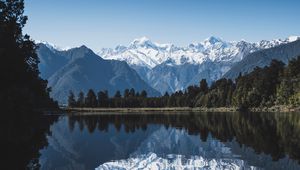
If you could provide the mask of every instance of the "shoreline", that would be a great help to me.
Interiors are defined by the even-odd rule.
[[[124,113],[129,112],[133,113],[138,112],[236,112],[236,108],[199,108],[179,107],[167,107],[163,108],[64,108],[63,110],[67,111],[68,112],[119,112]]]
[[[195,107],[194,108],[188,107],[174,107],[154,108],[71,108],[67,107],[62,109],[63,110],[67,112],[119,112],[124,113],[128,112],[132,113],[143,112],[238,112],[238,108],[236,107],[221,107],[215,108]],[[247,110],[250,112],[285,112],[283,113],[292,112],[300,112],[300,107],[277,106],[276,106],[271,106],[273,107],[251,108]]]

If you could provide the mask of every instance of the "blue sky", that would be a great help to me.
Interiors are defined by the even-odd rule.
[[[105,0],[25,0],[25,14],[28,15],[29,19],[25,27],[24,32],[29,34],[33,39],[47,41],[63,47],[68,46],[72,47],[84,44],[96,51],[104,47],[114,47],[119,44],[128,45],[133,39],[145,36],[156,42],[166,43],[170,42],[180,46],[184,46],[192,42],[199,42],[212,35],[222,38],[229,41],[245,39],[243,40],[254,42],[264,39],[284,38],[293,35],[300,35],[299,9],[300,5],[300,1],[283,0],[279,1],[273,0]]]

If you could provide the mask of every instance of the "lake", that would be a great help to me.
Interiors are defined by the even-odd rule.
[[[93,115],[61,115],[50,126],[46,138],[48,144],[39,150],[39,155],[37,159],[42,169],[119,169],[150,168],[171,169],[175,167],[191,169],[196,166],[201,168],[222,169],[300,169],[300,113],[167,113],[127,114],[123,113],[117,114],[101,113]]]

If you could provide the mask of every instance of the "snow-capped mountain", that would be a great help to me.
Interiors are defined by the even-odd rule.
[[[216,61],[240,61],[245,53],[253,52],[262,49],[270,48],[284,43],[288,43],[300,39],[300,37],[292,36],[284,40],[279,39],[270,41],[264,40],[257,43],[250,43],[245,41],[233,42],[228,42],[224,41],[220,38],[212,36],[199,43],[194,43],[190,44],[186,47],[177,47],[172,44],[161,44],[153,42],[149,38],[144,37],[137,39],[130,43],[128,47],[119,45],[114,49],[108,48],[104,48],[98,53],[102,58],[109,59],[115,59],[125,61],[131,65],[146,66],[144,67],[152,68],[167,61],[173,61],[172,65],[173,64],[180,65],[188,63],[191,64],[200,64],[207,60]]]
[[[145,37],[138,39],[136,39],[127,46],[118,46],[114,49],[106,48],[97,53],[104,59],[111,59],[125,61],[138,72],[140,76],[154,88],[162,93],[166,91],[171,92],[183,89],[192,84],[198,84],[201,78],[206,78],[210,82],[220,78],[231,68],[233,64],[242,60],[246,55],[259,50],[265,49],[292,42],[300,39],[300,37],[292,36],[284,40],[278,39],[269,41],[265,40],[256,43],[252,43],[244,41],[232,42],[228,42],[216,37],[212,36],[199,43],[192,43],[185,47],[178,47],[172,44],[162,44],[153,42]]]
[[[300,40],[297,40],[290,43],[284,44],[279,45],[275,47],[262,50],[254,52],[246,56],[240,61],[234,64],[229,71],[225,73],[223,77],[232,79],[236,78],[241,72],[243,74],[251,72],[255,67],[261,67],[268,66],[271,62],[271,61],[275,59],[281,61],[286,64],[292,59],[298,57],[300,54]],[[294,39],[291,40],[295,40],[295,37]]]
[[[35,39],[35,43],[38,44],[42,44],[46,46],[48,48],[53,51],[66,51],[72,48],[70,47],[62,47],[46,41],[36,40]],[[74,46],[73,48],[75,48]]]

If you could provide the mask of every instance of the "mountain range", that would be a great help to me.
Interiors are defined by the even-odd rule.
[[[52,89],[51,96],[61,103],[65,103],[70,89],[78,94],[80,90],[86,92],[91,88],[95,90],[108,90],[111,96],[118,90],[123,90],[127,88],[133,88],[139,91],[145,89],[150,96],[157,96],[167,92],[171,93],[179,90],[183,90],[190,85],[198,84],[201,79],[206,79],[209,84],[222,77],[234,79],[240,72],[243,73],[249,72],[257,66],[262,67],[269,64],[272,59],[280,60],[286,63],[292,58],[300,55],[300,37],[292,36],[283,40],[279,39],[269,41],[265,40],[255,43],[246,42],[244,40],[236,42],[228,42],[216,37],[210,37],[199,43],[192,43],[185,47],[179,47],[172,44],[161,44],[153,42],[145,37],[136,39],[127,46],[120,45],[113,49],[109,48],[103,48],[96,54],[90,49],[85,46],[74,48],[61,48],[46,42],[42,42],[38,44],[39,47],[37,52],[40,60],[39,68],[41,72],[41,76],[49,81],[49,85]]]
[[[166,92],[173,92],[184,89],[190,85],[194,84],[198,84],[200,80],[204,78],[210,83],[222,77],[237,63],[243,60],[248,55],[254,52],[276,47],[282,44],[287,44],[299,39],[300,37],[292,36],[284,40],[279,39],[268,41],[264,40],[256,43],[252,43],[244,41],[232,42],[228,42],[216,37],[212,36],[199,43],[192,43],[185,47],[178,47],[172,44],[163,44],[155,43],[145,37],[138,39],[136,39],[127,46],[118,46],[114,49],[104,48],[97,53],[104,59],[113,59],[127,62],[132,68],[136,70],[141,77],[151,86],[162,94]]]
[[[292,42],[285,44],[278,45],[278,46],[254,52],[246,56],[242,60],[238,62],[227,72],[225,74],[223,77],[232,79],[236,78],[241,72],[243,74],[251,72],[255,67],[263,67],[269,65],[273,59],[275,59],[284,62],[286,65],[290,59],[300,56],[300,40],[297,40]]]

